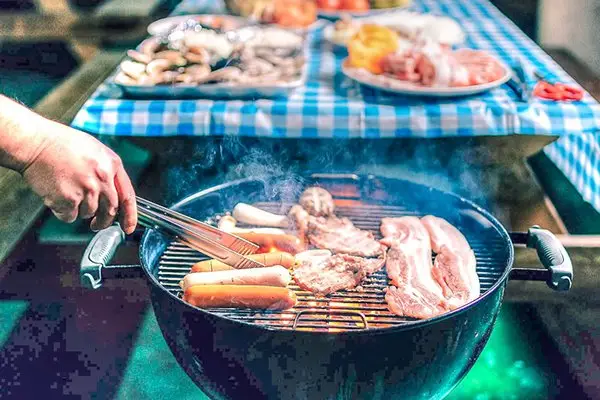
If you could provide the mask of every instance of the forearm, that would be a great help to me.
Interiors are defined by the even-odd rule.
[[[0,95],[0,166],[2,166],[21,172],[34,160],[44,146],[46,140],[44,127],[49,121],[23,106],[4,96]]]

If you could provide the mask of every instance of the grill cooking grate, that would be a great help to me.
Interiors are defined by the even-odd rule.
[[[388,310],[383,291],[388,285],[387,275],[384,268],[365,279],[359,288],[337,292],[325,297],[315,297],[312,293],[302,290],[292,282],[289,287],[297,294],[298,302],[294,308],[283,311],[264,311],[233,309],[209,309],[212,313],[235,320],[248,322],[279,329],[313,330],[331,332],[388,327],[401,324],[412,319],[395,315]],[[505,250],[506,242],[499,237],[493,238],[469,235],[468,231],[466,236],[476,256],[478,273],[482,293],[489,289],[502,275],[505,258]],[[172,242],[160,258],[158,274],[158,280],[165,288],[180,297],[183,293],[178,283],[190,270],[194,263],[207,259],[206,256],[180,243]],[[381,219],[385,217],[396,217],[412,215],[419,217],[423,215],[398,206],[359,205],[345,206],[336,204],[336,215],[348,217],[358,228],[371,231],[380,239],[379,227]],[[281,203],[254,203],[255,206],[277,214],[281,209]]]

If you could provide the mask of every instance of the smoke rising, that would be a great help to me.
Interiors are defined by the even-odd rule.
[[[499,217],[505,225],[509,223],[510,217],[496,200],[505,198],[499,177],[505,175],[501,166],[475,165],[468,147],[450,144],[444,141],[426,140],[421,141],[337,139],[282,139],[248,138],[235,135],[229,135],[218,139],[205,139],[193,144],[171,149],[174,158],[182,161],[179,165],[170,167],[167,184],[172,202],[205,188],[233,180],[249,177],[253,177],[265,182],[265,196],[270,199],[280,197],[286,202],[295,202],[303,189],[303,177],[310,173],[348,173],[369,174],[412,181],[446,191],[454,192],[477,203]],[[276,184],[269,183],[272,176],[282,177]],[[501,172],[489,173],[495,168]]]

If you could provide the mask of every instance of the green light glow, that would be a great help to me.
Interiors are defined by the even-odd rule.
[[[547,399],[548,379],[543,373],[543,369],[535,359],[535,351],[531,347],[533,343],[532,338],[526,335],[516,314],[515,306],[504,305],[489,340],[480,357],[467,376],[447,398],[447,400],[454,400],[471,399],[475,400],[538,399]]]
[[[28,306],[28,302],[19,300],[13,301],[0,301],[0,348],[4,346],[5,342],[9,339],[10,335],[25,312]]]
[[[162,335],[151,308],[146,314],[117,395],[116,399],[123,400],[135,399],[139,400],[148,399],[162,399],[165,393],[169,393],[169,398],[181,400],[200,400],[209,399],[197,387],[177,363]]]

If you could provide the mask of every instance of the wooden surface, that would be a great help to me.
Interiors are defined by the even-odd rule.
[[[66,124],[70,122],[79,109],[95,89],[118,63],[122,56],[121,52],[101,52],[91,61],[79,69],[69,78],[37,104],[35,110],[42,115]],[[0,167],[0,219],[0,262],[2,262],[37,218],[44,208],[40,199],[28,189],[20,175]]]

